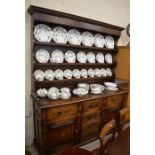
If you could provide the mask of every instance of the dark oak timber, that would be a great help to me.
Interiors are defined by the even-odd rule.
[[[78,83],[83,82],[91,84],[92,83],[97,83],[104,84],[105,81],[115,82],[115,68],[117,64],[116,55],[118,51],[117,42],[120,36],[121,32],[124,28],[112,25],[98,21],[77,16],[62,12],[47,9],[34,6],[30,6],[28,10],[31,16],[31,58],[32,92],[31,94],[33,102],[34,130],[34,141],[39,151],[40,155],[46,155],[49,153],[59,152],[63,148],[70,146],[75,146],[81,143],[88,142],[96,138],[104,124],[108,121],[114,118],[118,110],[124,107],[126,102],[128,93],[127,84],[119,82],[119,91],[105,91],[101,94],[95,95],[91,94],[81,97],[74,96],[73,93],[71,98],[66,100],[61,100],[61,99],[53,101],[47,98],[39,98],[36,94],[37,89],[42,88],[50,88],[51,86],[55,86],[59,88],[64,87],[68,87],[72,89],[76,87]],[[72,28],[77,28],[81,33],[85,31],[90,31],[93,35],[96,33],[101,33],[105,36],[108,35],[112,35],[115,41],[115,49],[100,48],[94,47],[89,47],[81,45],[59,44],[55,43],[52,41],[49,43],[42,43],[38,42],[34,39],[33,32],[35,25],[42,23],[47,24],[52,27],[58,26],[62,26],[68,30]],[[82,64],[77,62],[72,64],[65,62],[60,64],[56,63],[50,63],[50,62],[43,64],[37,62],[35,58],[35,51],[40,48],[44,48],[48,50],[51,55],[52,50],[59,49],[65,52],[68,50],[72,50],[76,53],[80,51],[84,51],[85,53],[92,52],[96,55],[97,53],[101,52],[105,55],[107,53],[111,53],[113,57],[113,64],[88,63]],[[37,69],[44,70],[50,69],[54,70],[59,69],[65,70],[66,69],[75,69],[104,68],[108,68],[108,67],[112,69],[113,77],[100,77],[88,78],[55,80],[50,81],[46,80],[40,82],[35,80],[34,81],[33,72]]]

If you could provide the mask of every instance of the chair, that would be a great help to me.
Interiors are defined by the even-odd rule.
[[[118,124],[119,130],[119,132],[123,130],[124,130],[130,126],[130,108],[128,107],[124,107],[126,108],[121,109],[116,116],[116,118],[115,119]]]
[[[94,155],[92,153],[87,150],[85,150],[81,148],[67,148],[63,150],[59,153],[57,154],[60,155]]]
[[[84,144],[81,146],[78,147],[86,150],[87,150],[91,152],[95,155],[99,155],[104,152],[105,145],[106,147],[107,145],[107,144],[115,138],[115,130],[117,126],[117,124],[115,120],[114,119],[110,121],[102,128],[100,133],[97,139],[89,143],[85,144]]]

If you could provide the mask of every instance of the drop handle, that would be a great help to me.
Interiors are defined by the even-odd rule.
[[[78,133],[78,132],[77,128],[74,132],[77,133]]]

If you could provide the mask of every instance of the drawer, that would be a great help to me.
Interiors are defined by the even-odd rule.
[[[99,134],[99,129],[95,129],[88,132],[85,132],[81,134],[81,142],[87,141],[97,137]]]
[[[100,100],[95,100],[83,102],[83,112],[92,111],[90,110],[99,109],[103,107],[106,107],[106,100],[104,99],[98,99]]]
[[[90,123],[96,121],[100,121],[100,117],[101,119],[100,115],[100,111],[96,111],[96,112],[83,115],[82,124],[85,124]]]
[[[73,105],[68,105],[56,107],[48,109],[47,108],[46,114],[47,112],[46,117],[47,121],[50,121],[55,122],[71,118],[74,116],[76,116],[78,113],[78,105],[76,104],[71,104]]]
[[[81,128],[82,132],[87,132],[95,128],[98,128],[98,130],[100,126],[100,122],[99,121],[95,121],[90,123],[84,124],[83,123]]]
[[[107,107],[110,108],[115,108],[113,109],[118,108],[119,108],[123,102],[123,97],[125,96],[121,95],[115,95],[117,96],[112,96],[107,98]]]

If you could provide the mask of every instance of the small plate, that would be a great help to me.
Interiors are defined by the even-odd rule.
[[[86,78],[87,78],[88,74],[86,69],[82,69],[81,72],[81,77]]]
[[[77,61],[81,63],[86,63],[87,60],[87,56],[83,51],[79,51],[77,54]]]
[[[104,55],[102,53],[98,53],[96,56],[96,61],[99,63],[104,63]]]
[[[39,97],[43,97],[42,98],[47,96],[48,91],[44,88],[41,88],[37,90],[37,94]]]
[[[59,80],[62,80],[63,78],[63,71],[61,69],[57,69],[55,72],[55,78]]]
[[[114,49],[114,40],[112,36],[109,35],[105,37],[105,44],[106,48],[110,49]]]
[[[54,79],[54,71],[53,71],[49,69],[50,70],[46,70],[45,73],[45,78],[50,81]]]
[[[112,72],[110,68],[107,68],[106,71],[107,76],[112,76]]]
[[[88,52],[87,55],[87,61],[90,63],[95,63],[95,54],[92,52]]]
[[[65,61],[69,63],[75,63],[76,59],[76,56],[74,52],[70,50],[68,50],[65,54]]]
[[[86,31],[82,33],[82,44],[86,46],[93,46],[94,42],[94,39],[93,34],[87,31]]]
[[[62,51],[60,50],[54,50],[51,55],[50,62],[55,63],[63,63],[64,61],[64,55]]]
[[[80,45],[82,40],[82,37],[80,33],[77,29],[72,29],[68,31],[68,42],[73,45]]]
[[[34,37],[37,41],[42,42],[50,42],[52,40],[53,34],[52,29],[48,26],[44,24],[39,24],[35,26],[34,31]]]
[[[66,69],[64,72],[64,77],[67,79],[72,79],[72,71],[70,69]]]
[[[105,61],[110,64],[111,64],[113,60],[112,59],[112,55],[109,53],[108,52],[105,56]]]
[[[88,68],[88,76],[90,77],[94,77],[95,75],[94,71],[91,67],[89,70]]]
[[[102,34],[97,33],[96,35],[95,33],[94,40],[94,45],[97,47],[103,48],[105,43],[105,42],[104,38]]]
[[[94,72],[96,77],[101,77],[101,70],[97,68],[94,70]]]
[[[115,91],[119,90],[118,89],[117,87],[105,87],[106,90]]]
[[[35,80],[39,81],[43,81],[45,76],[44,72],[41,70],[35,70],[34,74]]]
[[[108,87],[117,87],[117,84],[113,82],[104,82],[104,85]]]
[[[100,71],[101,71],[101,75],[102,77],[106,77],[107,75],[106,70],[103,68],[101,68]]]
[[[36,60],[40,63],[47,63],[49,61],[50,57],[50,56],[48,51],[44,49],[40,49],[36,51]]]
[[[56,27],[53,29],[53,38],[54,42],[59,43],[66,44],[67,42],[67,33],[66,29],[60,26]]]
[[[73,73],[73,77],[76,78],[80,78],[81,74],[81,73],[78,69],[74,69],[72,73]]]

